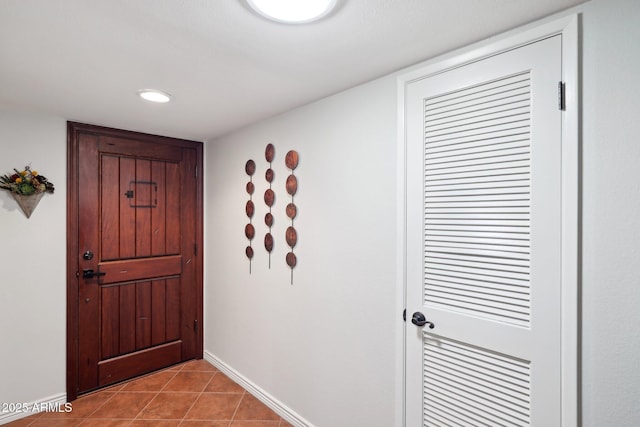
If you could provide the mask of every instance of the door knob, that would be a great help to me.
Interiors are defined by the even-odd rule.
[[[422,326],[427,325],[430,329],[434,329],[435,325],[431,322],[426,320],[426,318],[423,313],[419,312],[415,312],[412,317],[411,321],[414,325],[422,327]]]

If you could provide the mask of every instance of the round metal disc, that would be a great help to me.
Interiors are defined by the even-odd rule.
[[[267,161],[267,162],[271,163],[273,160],[275,152],[275,147],[271,143],[267,145],[265,151],[265,157]]]
[[[254,203],[250,200],[248,201],[247,201],[245,209],[246,214],[249,218],[253,217],[255,208]]]
[[[275,201],[275,194],[272,189],[267,189],[265,192],[264,196],[264,200],[267,206],[272,207]]]
[[[270,183],[273,182],[275,174],[273,170],[274,169],[268,168],[265,173],[265,177],[266,181]]]
[[[291,226],[287,228],[285,235],[287,244],[292,248],[296,246],[297,240],[297,233],[294,227]]]
[[[245,165],[245,171],[247,174],[247,175],[251,176],[255,173],[256,167],[256,165],[254,161],[252,160],[248,160]]]
[[[295,175],[292,174],[287,177],[286,184],[286,189],[288,194],[292,195],[292,196],[296,194],[298,184],[297,179]]]
[[[245,236],[250,240],[252,240],[254,238],[255,234],[255,229],[253,225],[251,224],[247,224],[245,227]]]
[[[292,150],[288,152],[287,153],[285,157],[285,163],[288,168],[292,170],[294,170],[297,166],[299,161],[299,157],[297,151],[293,150]]]
[[[271,252],[273,249],[274,241],[273,237],[271,233],[267,233],[265,236],[264,241],[265,249],[269,252]]]
[[[265,223],[268,227],[272,227],[274,222],[274,218],[273,216],[270,212],[265,215]]]
[[[286,262],[289,267],[293,269],[296,265],[297,263],[297,259],[296,255],[292,252],[290,252],[286,254]]]
[[[293,203],[289,203],[286,207],[286,214],[290,219],[294,219],[296,217],[297,213],[297,208],[295,204]]]

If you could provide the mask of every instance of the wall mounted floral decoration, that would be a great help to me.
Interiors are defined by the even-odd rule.
[[[30,166],[26,166],[22,171],[14,168],[14,173],[4,175],[0,177],[0,188],[10,191],[13,197],[27,217],[29,218],[45,193],[54,193],[54,184],[36,170],[32,170]]]

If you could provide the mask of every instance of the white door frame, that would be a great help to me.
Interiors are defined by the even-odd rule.
[[[580,426],[580,398],[579,297],[580,243],[580,150],[579,127],[580,114],[579,47],[579,15],[572,14],[562,18],[538,22],[412,67],[398,77],[397,197],[397,273],[396,280],[398,292],[397,322],[396,407],[396,426],[405,426],[406,389],[405,376],[405,324],[401,315],[406,306],[406,154],[405,90],[410,82],[424,78],[554,35],[562,35],[562,80],[565,84],[565,110],[562,115],[562,252],[561,352],[562,386],[562,425],[568,427]]]

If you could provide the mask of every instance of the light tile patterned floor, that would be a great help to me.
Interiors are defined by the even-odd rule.
[[[204,360],[192,361],[84,396],[72,402],[72,412],[47,412],[36,414],[5,425],[12,427],[59,427],[77,426],[88,427],[96,426],[105,427],[255,427],[293,427],[277,414],[221,372]]]

